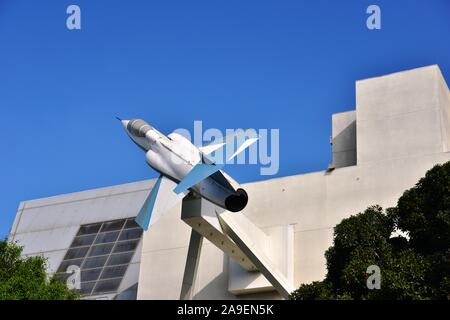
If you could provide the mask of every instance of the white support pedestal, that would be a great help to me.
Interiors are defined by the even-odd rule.
[[[187,196],[183,201],[181,218],[199,234],[207,239],[230,257],[229,270],[229,291],[236,295],[276,290],[286,299],[293,290],[293,226],[281,226],[269,229],[264,232],[255,225],[241,212],[235,213],[229,212],[203,199],[191,196]],[[196,270],[200,249],[195,250],[190,247],[189,252],[197,252],[197,261],[189,253],[186,265],[184,279],[195,279],[195,275],[192,275],[192,270]],[[188,280],[183,285],[181,298],[187,298],[186,293],[190,283],[192,288],[192,281]],[[194,245],[198,245],[197,241]]]

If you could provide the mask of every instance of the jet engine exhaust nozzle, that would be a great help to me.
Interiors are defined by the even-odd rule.
[[[226,209],[232,212],[237,212],[243,210],[246,206],[248,202],[248,196],[245,190],[240,188],[237,190],[235,195],[228,196],[225,200],[225,203]]]

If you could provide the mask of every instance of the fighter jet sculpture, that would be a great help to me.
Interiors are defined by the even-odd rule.
[[[119,119],[122,123],[128,135],[145,153],[146,161],[150,167],[157,171],[160,175],[145,201],[136,218],[136,222],[145,230],[154,223],[167,211],[188,194],[192,192],[225,209],[234,212],[242,211],[248,203],[248,196],[245,190],[239,187],[239,184],[221,170],[225,163],[215,163],[209,155],[221,148],[233,150],[232,154],[225,162],[229,161],[259,139],[253,131],[240,132],[202,147],[197,147],[180,134],[172,133],[166,136],[141,119],[123,120]],[[235,144],[235,138],[239,135],[243,135],[245,139]]]

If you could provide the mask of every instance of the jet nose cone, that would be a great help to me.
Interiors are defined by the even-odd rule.
[[[129,120],[120,120],[122,124],[126,131],[127,130],[128,132],[128,127],[127,129],[128,123],[131,121]]]
[[[128,131],[128,127],[127,129],[128,123],[131,121],[129,120],[124,120],[116,116],[116,119],[120,121],[125,129]]]

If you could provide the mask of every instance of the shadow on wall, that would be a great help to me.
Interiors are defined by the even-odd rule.
[[[193,296],[193,300],[200,300],[202,299],[211,300],[236,299],[236,297],[227,291],[227,297],[224,299],[223,294],[224,288],[228,288],[228,257],[223,252],[222,257],[223,257],[222,272],[212,280]],[[198,279],[196,281],[198,284]]]
[[[222,300],[227,299],[231,300],[242,299],[247,299],[254,300],[252,299],[267,300],[276,300],[281,299],[281,296],[275,291],[257,293],[251,294],[241,295],[238,297],[234,295],[227,291],[227,295],[225,299],[223,295],[224,288],[228,288],[228,280],[229,274],[228,270],[229,264],[229,257],[225,254],[223,254],[223,264],[222,273],[221,273],[213,279],[210,282],[194,295],[193,300],[199,300],[203,299],[208,300]]]
[[[357,155],[356,119],[347,126],[337,135],[332,139],[333,159],[333,164],[334,168],[338,168],[356,165]]]

